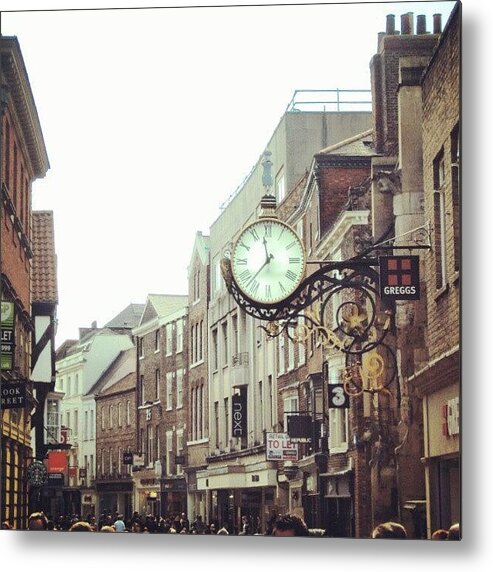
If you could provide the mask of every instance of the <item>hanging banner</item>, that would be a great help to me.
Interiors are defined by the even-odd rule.
[[[313,421],[311,415],[288,415],[287,420],[287,430],[289,437],[293,442],[304,443],[308,443],[312,441],[313,435]]]
[[[48,473],[58,473],[67,474],[68,463],[67,456],[66,452],[53,451],[48,452]]]
[[[236,394],[232,396],[232,437],[238,438],[247,436],[247,405],[246,394]]]
[[[0,322],[1,360],[0,364],[2,372],[14,369],[14,336],[15,314],[14,303],[12,302],[1,301]]]
[[[393,300],[419,300],[420,294],[419,256],[379,256],[380,276],[380,294],[382,299]]]

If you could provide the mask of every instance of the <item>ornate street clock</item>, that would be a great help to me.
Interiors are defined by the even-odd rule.
[[[306,257],[303,243],[292,227],[272,216],[263,217],[244,228],[233,247],[231,258],[231,268],[234,279],[241,292],[247,297],[253,301],[263,305],[271,305],[276,304],[288,298],[297,288],[304,277],[306,262]]]

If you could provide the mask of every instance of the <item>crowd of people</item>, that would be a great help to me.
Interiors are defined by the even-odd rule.
[[[157,517],[151,514],[144,515],[134,512],[131,518],[125,520],[122,514],[114,514],[104,510],[98,520],[95,515],[89,514],[82,520],[78,515],[60,516],[55,519],[40,512],[31,513],[28,520],[28,530],[35,530],[82,532],[125,533],[219,535],[257,535],[283,537],[315,536],[299,516],[291,514],[275,516],[268,521],[265,532],[261,532],[259,521],[254,522],[248,516],[243,516],[240,530],[236,533],[233,527],[226,525],[221,526],[216,522],[205,523],[200,514],[191,523],[184,512],[172,517]],[[372,532],[371,539],[408,539],[408,534],[406,529],[401,523],[390,521],[377,525]],[[460,525],[456,522],[448,529],[438,529],[431,535],[431,540],[461,540]],[[7,529],[11,528],[8,523],[4,522],[1,529]]]

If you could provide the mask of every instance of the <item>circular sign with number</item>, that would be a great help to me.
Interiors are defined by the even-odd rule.
[[[33,486],[41,486],[47,482],[48,477],[47,470],[43,462],[39,460],[35,460],[27,469],[27,476],[29,484]]]

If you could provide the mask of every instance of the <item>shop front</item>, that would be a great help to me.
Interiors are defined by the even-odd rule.
[[[183,513],[187,514],[187,485],[184,476],[178,476],[176,477],[172,477],[162,478],[160,481],[160,497],[161,511],[163,516],[169,516],[174,517]]]
[[[132,516],[132,507],[133,485],[131,477],[102,481],[100,480],[96,482],[96,488],[99,499],[99,512],[102,513],[105,511],[114,515],[118,514],[122,514],[126,520]]]
[[[264,533],[270,520],[276,512],[277,468],[274,468],[274,463],[256,458],[253,462],[245,464],[225,464],[209,465],[208,469],[197,473],[197,491],[209,491],[207,497],[206,516],[207,522],[214,522],[220,527],[224,526],[233,534],[244,532],[248,534]]]

